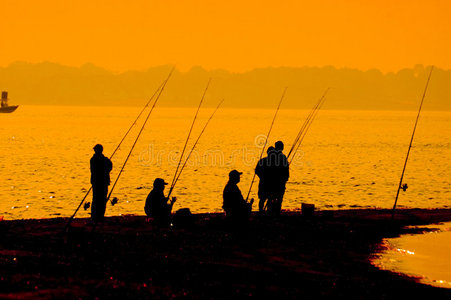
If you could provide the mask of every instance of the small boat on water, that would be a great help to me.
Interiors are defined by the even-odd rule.
[[[8,105],[8,92],[6,91],[2,91],[1,96],[1,102],[0,113],[11,113],[15,111],[18,107],[18,105],[14,105],[12,106]]]

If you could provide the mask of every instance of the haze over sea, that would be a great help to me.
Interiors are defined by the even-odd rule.
[[[108,107],[20,106],[15,113],[1,115],[0,139],[1,155],[0,215],[7,219],[65,217],[71,215],[90,186],[89,161],[93,153],[92,147],[98,143],[103,144],[106,157],[110,155],[141,109],[137,107]],[[317,116],[292,164],[283,205],[284,209],[298,209],[303,202],[315,204],[320,209],[364,208],[368,207],[391,208],[400,176],[416,115],[416,111],[364,111],[322,110]],[[275,110],[237,109],[220,109],[206,130],[172,194],[178,198],[174,208],[189,207],[192,212],[211,212],[222,211],[222,190],[228,179],[228,172],[233,169],[243,172],[240,188],[245,196]],[[156,107],[112,195],[120,200],[115,206],[108,205],[106,215],[135,214],[143,215],[144,202],[155,178],[160,176],[170,183],[196,108],[164,108]],[[400,194],[399,207],[442,208],[451,206],[451,142],[451,112],[423,111],[420,119],[404,181],[410,188]],[[304,110],[280,110],[268,143],[283,140],[287,154],[302,123],[310,111]],[[141,120],[113,159],[112,181],[116,177],[141,125]],[[188,148],[189,150],[213,109],[202,109]],[[88,217],[90,211],[81,209],[76,217]],[[257,180],[250,195],[257,199]]]

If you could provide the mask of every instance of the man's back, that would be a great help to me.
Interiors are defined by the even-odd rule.
[[[276,154],[275,165],[274,170],[274,175],[277,181],[281,182],[285,182],[288,181],[289,175],[289,164],[286,156],[280,151],[279,150]]]
[[[164,195],[163,191],[160,191],[152,190],[149,194],[146,200],[145,207],[145,211],[148,216],[157,216],[168,213],[167,212],[167,201],[165,196]]]
[[[238,210],[243,207],[243,204],[245,204],[245,201],[240,190],[237,185],[232,183],[228,182],[224,189],[223,194],[223,207],[226,212]]]
[[[109,174],[112,169],[112,164],[111,160],[106,157],[102,154],[96,154],[98,153],[94,154],[90,161],[91,177],[91,184],[96,185],[109,185],[110,183],[110,176]]]

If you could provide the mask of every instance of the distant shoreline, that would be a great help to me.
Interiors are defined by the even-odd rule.
[[[421,65],[417,65],[411,68],[405,68],[395,72],[383,73],[376,69],[364,71],[348,68],[322,67],[298,67],[259,68],[243,73],[234,73],[223,70],[206,70],[201,67],[194,67],[186,72],[175,71],[162,95],[158,106],[183,107],[196,107],[209,78],[213,78],[205,100],[205,106],[215,106],[220,99],[225,99],[224,107],[274,109],[284,88],[288,87],[286,97],[281,107],[291,109],[310,109],[327,88],[331,88],[323,109],[356,110],[417,110],[430,67]],[[19,62],[0,68],[0,89],[9,92],[12,104],[34,104],[95,105],[142,106],[151,96],[173,67],[169,65],[159,66],[140,71],[131,71],[120,73],[115,73],[90,64],[77,68],[48,62],[35,64]],[[426,96],[424,110],[451,110],[451,87],[448,83],[451,79],[451,70],[435,68],[431,80],[431,85]]]

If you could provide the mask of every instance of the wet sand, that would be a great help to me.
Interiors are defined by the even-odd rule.
[[[76,219],[67,234],[63,233],[67,218],[5,221],[0,222],[0,298],[145,298],[176,298],[186,296],[190,298],[226,298],[248,296],[290,298],[335,298],[340,297],[365,299],[418,298],[423,297],[438,299],[451,296],[451,290],[425,285],[417,282],[412,278],[375,268],[369,261],[375,251],[381,250],[381,239],[419,230],[403,226],[429,224],[451,220],[451,210],[434,210],[406,209],[398,212],[395,222],[390,222],[390,210],[352,210],[316,212],[314,217],[303,216],[298,212],[286,212],[277,218],[254,215],[248,227],[236,231],[228,227],[222,214],[194,214],[194,225],[187,227],[158,228],[140,216],[109,217],[92,232],[92,223],[87,219]]]

